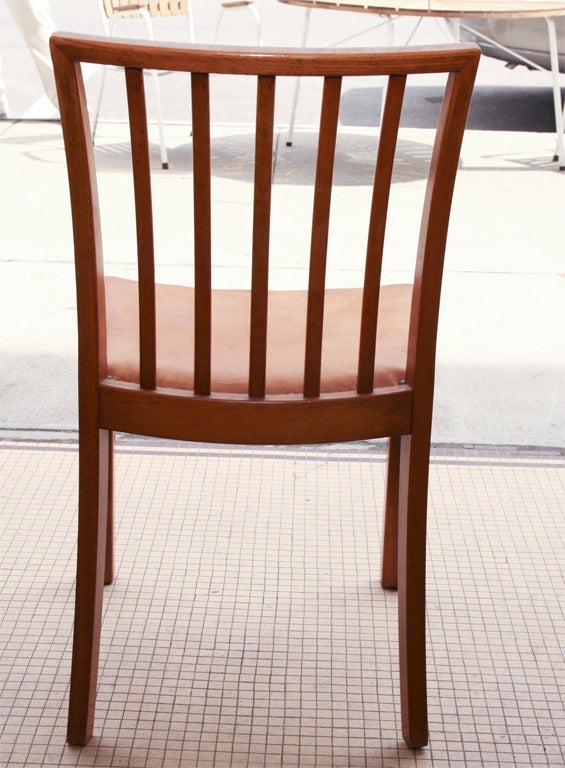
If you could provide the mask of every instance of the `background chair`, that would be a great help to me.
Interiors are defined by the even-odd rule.
[[[410,747],[422,747],[428,740],[425,650],[425,532],[435,350],[442,269],[452,194],[466,118],[479,56],[475,45],[394,51],[284,52],[263,49],[203,50],[169,46],[153,47],[57,35],[51,39],[66,149],[74,225],[79,329],[79,531],[75,626],[68,731],[69,743],[87,744],[93,729],[103,589],[113,578],[112,517],[113,431],[157,437],[234,444],[308,444],[390,437],[382,576],[384,587],[398,587],[400,681],[403,736]],[[146,67],[191,72],[194,221],[194,288],[155,284],[153,218],[143,72]],[[320,76],[323,86],[313,206],[308,290],[302,291],[268,291],[275,90],[277,76]],[[209,72],[257,78],[251,290],[212,290],[211,154]],[[364,285],[357,289],[325,290],[330,206],[342,78],[348,76],[388,75],[388,87],[376,159],[372,203],[369,216]],[[125,67],[130,117],[137,227],[138,280],[104,276],[97,184],[80,61]],[[400,116],[407,77],[446,71],[447,81],[430,164],[413,284],[381,286],[383,244]]]
[[[182,15],[187,16],[189,35],[189,40],[193,43],[195,38],[194,31],[194,25],[192,4],[192,0],[101,0],[106,16],[111,20],[121,16],[145,16],[149,19],[148,24],[151,26],[150,18],[160,16],[177,16]]]
[[[119,21],[138,17],[143,21],[148,39],[154,40],[152,17],[163,16],[186,16],[188,24],[188,41],[195,43],[195,33],[192,0],[99,0],[103,25],[106,35],[114,36]],[[251,12],[256,23],[257,45],[262,44],[260,15],[252,0],[225,0],[221,5],[215,33],[215,43],[218,38],[225,11],[246,9]],[[163,123],[160,92],[157,72],[152,69],[151,74],[154,84],[160,143],[160,155],[163,169],[168,169],[168,160]],[[104,67],[98,96],[93,115],[93,132],[96,133],[107,71]]]

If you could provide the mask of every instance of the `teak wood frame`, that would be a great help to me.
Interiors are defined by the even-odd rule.
[[[442,270],[452,195],[464,128],[479,57],[478,47],[470,45],[414,49],[311,51],[212,48],[139,44],[73,35],[56,35],[51,39],[68,165],[75,241],[79,342],[79,531],[75,626],[68,731],[69,743],[87,744],[93,732],[103,590],[113,579],[113,431],[221,443],[262,444],[318,443],[390,436],[382,578],[383,587],[398,588],[402,733],[409,747],[423,747],[428,741],[425,647],[425,540],[429,458],[436,341]],[[282,75],[323,77],[324,87],[314,202],[303,393],[283,396],[265,395],[265,368],[269,226],[275,78]],[[249,389],[247,396],[214,392],[211,370],[211,262],[210,149],[208,73],[241,74],[258,78]],[[192,72],[195,227],[195,326],[194,391],[156,387],[155,287],[149,156],[142,72],[145,68]],[[370,218],[357,376],[357,391],[320,393],[321,334],[330,200],[341,80],[346,75],[388,75],[389,84],[381,129]],[[100,219],[93,147],[80,62],[125,67],[128,93],[137,218],[139,291],[140,383],[118,381],[108,376],[104,280]],[[394,386],[374,389],[375,340],[385,225],[401,106],[408,74],[446,72],[447,81],[429,172],[415,270],[405,379]]]

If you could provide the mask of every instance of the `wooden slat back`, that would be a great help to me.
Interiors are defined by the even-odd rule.
[[[192,105],[194,216],[195,282],[194,365],[194,394],[209,395],[211,386],[211,272],[211,171],[210,148],[210,108],[209,75],[196,73],[191,75],[192,91]]]
[[[141,9],[148,10],[151,16],[188,15],[188,0],[103,0],[104,9],[108,17],[111,18],[115,12],[124,11],[137,11]]]
[[[385,105],[380,133],[370,216],[368,241],[366,257],[359,351],[357,390],[359,394],[366,394],[373,391],[378,313],[383,252],[393,167],[404,94],[407,80],[405,75],[389,77]]]
[[[368,235],[358,355],[357,390],[360,395],[372,393],[383,251],[395,150],[408,74],[448,72],[447,86],[441,110],[424,203],[414,282],[406,381],[411,387],[418,378],[433,384],[433,367],[443,260],[452,195],[461,142],[479,54],[475,46],[439,47],[434,51],[422,49],[395,51],[284,52],[259,49],[226,50],[140,44],[69,35],[53,37],[52,45],[59,72],[58,77],[69,166],[77,258],[77,283],[82,314],[90,325],[96,320],[102,329],[104,305],[99,213],[84,89],[77,61],[125,66],[131,128],[139,270],[140,386],[148,390],[156,387],[155,290],[153,230],[148,142],[142,69],[170,69],[191,72],[193,152],[195,280],[194,394],[207,397],[212,392],[212,238],[209,74],[242,74],[258,78],[257,94],[249,366],[249,394],[253,399],[265,397],[268,338],[268,290],[275,86],[277,75],[310,75],[324,78],[313,207],[306,320],[303,395],[309,399],[320,396],[326,272],[333,176],[342,76],[387,75],[389,79],[378,149]],[[99,347],[96,359],[85,352],[82,357],[104,377],[106,362],[105,339],[97,336]],[[93,259],[93,266],[85,267],[84,259]],[[81,184],[91,191],[85,196]]]
[[[304,375],[304,396],[309,397],[318,397],[320,392],[321,361],[326,270],[329,224],[333,173],[342,79],[338,77],[325,77],[324,82],[320,123],[314,197],[308,292]]]
[[[185,15],[188,13],[188,0],[149,0],[149,11],[152,16]]]
[[[254,197],[253,232],[250,333],[249,393],[251,397],[264,397],[266,380],[267,334],[270,228],[273,151],[274,114],[275,104],[275,78],[270,76],[258,78],[257,99]]]
[[[143,75],[143,70],[127,67],[125,73],[129,115],[135,200],[139,291],[139,336],[140,386],[144,389],[156,389],[156,313],[153,216],[147,119]]]

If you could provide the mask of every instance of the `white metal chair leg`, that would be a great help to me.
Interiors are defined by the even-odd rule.
[[[387,34],[387,47],[391,48],[394,44],[394,33],[395,17],[388,17],[386,24]],[[386,85],[381,90],[381,104],[380,123],[382,127],[384,114],[386,99]]]
[[[195,37],[195,30],[192,0],[188,0],[188,11],[187,18],[188,24],[189,42],[194,43],[196,38]]]
[[[554,158],[558,162],[560,170],[565,170],[565,157],[564,134],[565,111],[561,99],[560,78],[557,39],[555,24],[554,19],[546,16],[546,21],[548,29],[550,56],[553,84],[553,90],[555,121],[557,136],[556,152]]]
[[[261,22],[260,14],[258,10],[254,4],[248,5],[248,10],[251,12],[255,19],[256,26],[257,44],[262,47],[263,44]]]
[[[295,125],[296,113],[300,89],[300,78],[296,77],[295,81],[292,105],[286,144],[287,147],[292,146]],[[302,35],[301,42],[301,47],[305,47],[307,43],[311,12],[311,8],[306,8],[305,12]]]
[[[160,143],[160,152],[161,162],[163,169],[168,169],[168,161],[161,105],[160,90],[157,71],[151,71],[151,76],[154,84],[158,124]],[[106,81],[107,67],[104,67],[98,96],[94,112],[92,126],[92,134],[94,139],[99,118],[102,97]],[[102,9],[102,19],[106,36],[113,37],[117,23],[122,17],[119,13],[112,17],[109,24]],[[154,38],[153,28],[150,15],[145,9],[139,9],[136,13],[144,22],[147,32],[148,39],[153,40]],[[192,42],[194,42],[194,27],[192,21],[192,8],[189,6],[189,36]]]
[[[107,71],[107,67],[103,66],[102,71],[101,80],[98,94],[92,118],[92,136],[94,141],[96,134],[97,126],[99,118],[103,92],[105,87]]]
[[[105,65],[102,69],[102,73],[100,86],[94,110],[92,121],[92,131],[93,143],[95,138],[103,94],[105,86],[107,73],[107,68]],[[99,3],[99,7],[101,19],[105,35],[110,37],[113,36],[114,27],[117,19],[117,17],[113,18],[110,24],[108,23],[108,19],[104,11],[102,3]]]
[[[220,28],[223,22],[226,10],[246,10],[250,11],[254,18],[256,26],[256,33],[257,45],[262,46],[263,42],[262,37],[261,18],[258,10],[252,2],[244,2],[244,0],[233,0],[222,3],[218,17],[214,38],[214,44],[216,44],[219,36]]]
[[[161,104],[159,80],[158,79],[158,72],[155,70],[151,70],[151,76],[154,84],[156,104],[158,124],[160,144],[160,155],[162,167],[164,169],[168,169],[168,159],[162,113]]]
[[[160,142],[160,156],[163,169],[168,169],[168,160],[165,137],[161,105],[160,90],[157,71],[151,70],[151,76],[154,84],[156,104],[158,126]],[[140,9],[139,14],[146,26],[148,38],[154,40],[154,34],[150,16],[146,9]]]

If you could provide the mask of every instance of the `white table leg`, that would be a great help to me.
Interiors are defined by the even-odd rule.
[[[565,170],[564,124],[564,118],[563,105],[561,100],[560,77],[557,38],[554,18],[546,17],[548,32],[551,67],[553,79],[553,89],[555,120],[557,136],[557,143],[556,154],[554,159],[558,161],[560,170]]]

